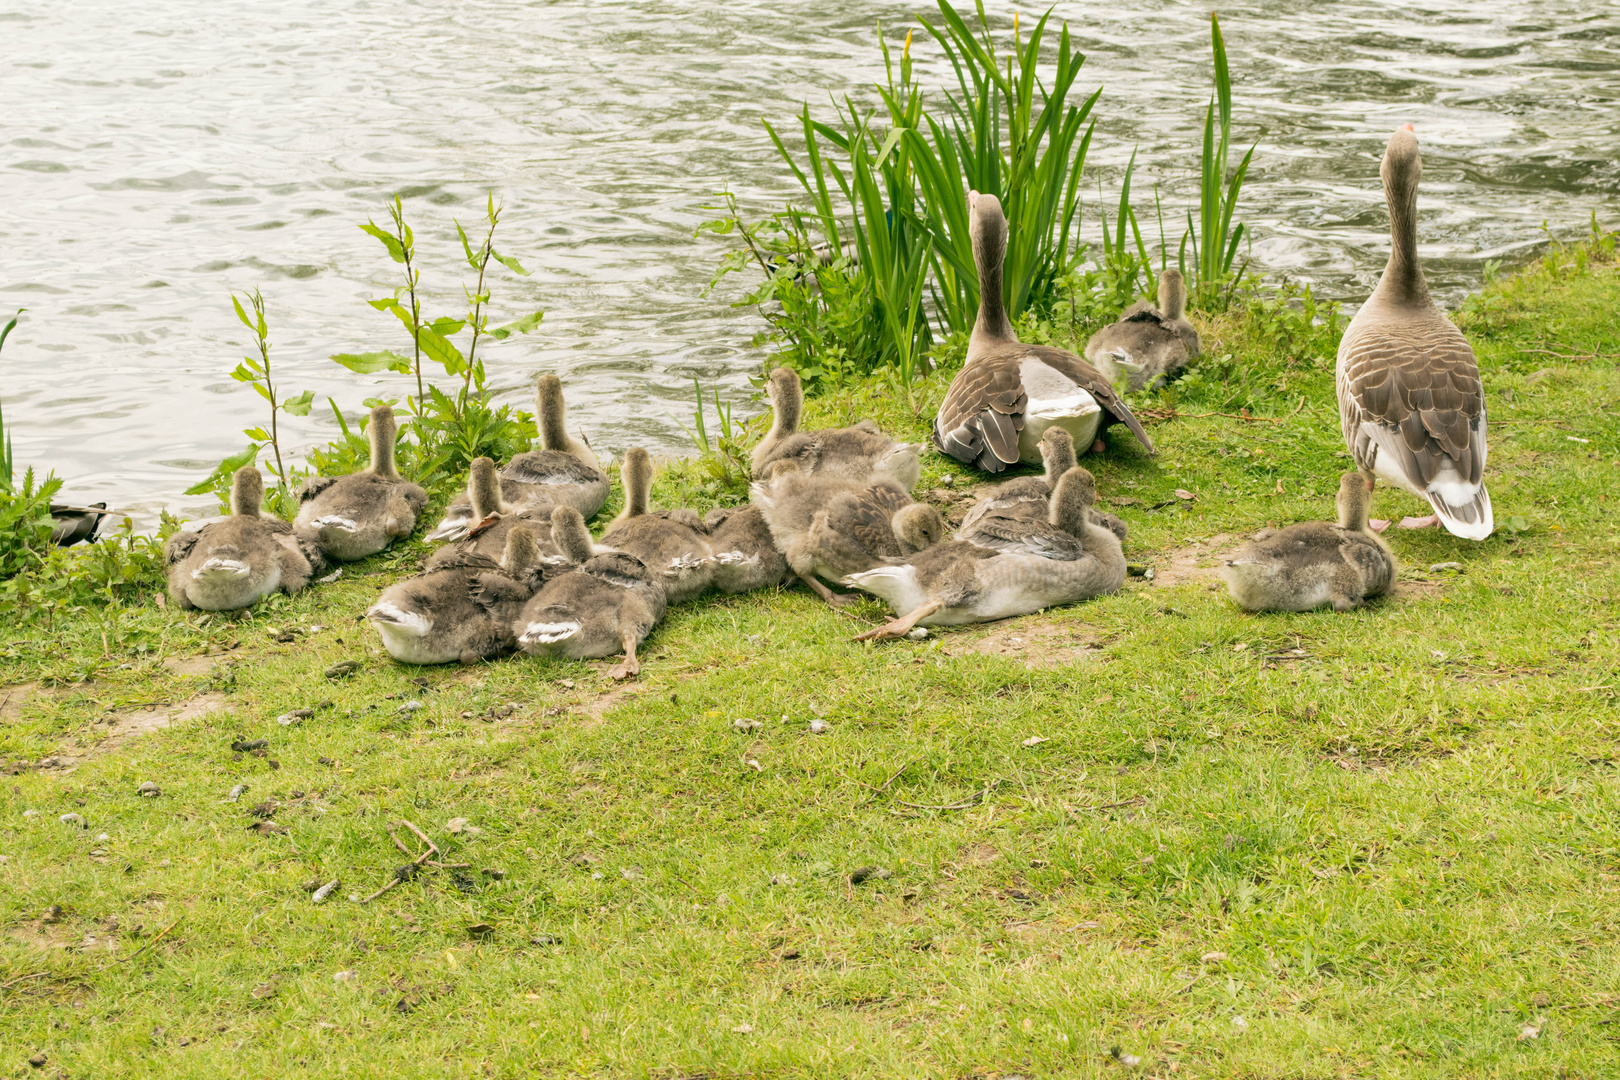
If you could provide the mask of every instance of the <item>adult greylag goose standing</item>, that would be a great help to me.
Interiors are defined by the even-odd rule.
[[[1336,611],[1347,611],[1388,590],[1396,576],[1396,562],[1382,538],[1369,529],[1370,484],[1358,471],[1343,474],[1337,499],[1338,522],[1303,522],[1278,530],[1264,529],[1226,561],[1222,574],[1236,603],[1250,611],[1307,611],[1330,603]]]
[[[1009,229],[999,201],[994,195],[969,192],[969,229],[978,270],[981,303],[963,367],[951,384],[934,423],[934,446],[952,457],[994,474],[1017,462],[1040,463],[1040,437],[1053,425],[1068,431],[1077,447],[1089,449],[1105,422],[1123,421],[1150,454],[1155,452],[1150,438],[1101,373],[1084,359],[1062,349],[1019,343],[1007,315],[1002,294],[1002,273]]]
[[[693,510],[650,511],[648,507],[654,469],[647,451],[639,447],[628,450],[620,473],[627,501],[624,510],[609,526],[601,539],[601,548],[632,554],[658,576],[669,603],[680,603],[698,596],[711,585],[715,566],[708,528]]]
[[[532,531],[519,525],[507,532],[501,562],[487,567],[462,566],[439,569],[396,584],[385,590],[365,615],[377,629],[388,652],[398,661],[421,665],[457,662],[469,664],[510,651],[517,645],[511,624],[539,586],[541,572],[539,552]]]
[[[1143,301],[1125,310],[1120,320],[1098,331],[1086,342],[1085,357],[1109,382],[1116,382],[1124,375],[1132,392],[1159,386],[1175,377],[1200,351],[1199,334],[1185,316],[1186,291],[1184,278],[1178,269],[1168,267],[1160,274],[1158,286],[1158,308]]]
[[[615,680],[640,672],[636,650],[666,613],[667,598],[658,576],[632,554],[616,551],[596,555],[582,517],[572,506],[553,510],[552,535],[575,568],[549,580],[522,609],[512,626],[521,650],[529,654],[579,660],[600,658],[624,652],[625,660],[608,671]]]
[[[573,505],[587,520],[599,511],[610,493],[610,484],[589,444],[568,434],[566,426],[566,410],[560,380],[554,374],[543,374],[537,381],[537,419],[541,448],[518,454],[500,471],[505,499],[514,510],[532,510],[541,521],[554,505]],[[457,501],[447,509],[444,518],[426,538],[430,541],[461,540],[476,523],[470,501]]]
[[[385,405],[372,408],[367,429],[371,460],[366,470],[341,477],[315,477],[305,482],[297,494],[301,505],[293,523],[297,534],[308,541],[318,544],[327,558],[351,562],[382,551],[394,540],[411,535],[428,499],[425,490],[400,476],[395,461],[397,429],[393,410]]]
[[[305,587],[321,564],[319,551],[296,536],[292,526],[282,519],[262,513],[263,483],[260,471],[250,466],[238,469],[233,478],[230,516],[210,523],[195,531],[177,532],[169,540],[165,549],[169,597],[182,607],[214,611],[242,609],[279,590],[293,595]]]
[[[773,407],[773,424],[766,436],[754,449],[751,459],[753,479],[763,478],[770,466],[779,461],[791,461],[805,474],[825,474],[859,482],[878,474],[892,476],[909,492],[919,480],[922,444],[898,442],[883,434],[874,422],[866,419],[850,427],[799,431],[803,405],[802,383],[794,370],[781,366],[770,373],[765,391]]]
[[[1052,496],[1047,523],[1028,523],[1019,543],[998,549],[956,539],[935,545],[906,560],[849,576],[844,583],[872,592],[888,602],[899,617],[855,639],[868,640],[903,636],[917,625],[953,625],[1005,618],[1117,591],[1125,579],[1126,566],[1120,542],[1111,531],[1091,521],[1089,511],[1095,499],[1095,479],[1089,471],[1077,466],[1061,476]]]
[[[1378,286],[1353,319],[1342,338],[1337,357],[1336,383],[1343,435],[1356,464],[1368,479],[1380,479],[1431,503],[1434,515],[1403,519],[1401,527],[1420,528],[1442,524],[1451,534],[1481,541],[1494,531],[1492,508],[1483,479],[1487,453],[1487,427],[1484,391],[1475,356],[1461,332],[1431,301],[1417,253],[1416,204],[1421,165],[1417,139],[1409,123],[1390,137],[1381,169],[1391,225],[1392,251]]]

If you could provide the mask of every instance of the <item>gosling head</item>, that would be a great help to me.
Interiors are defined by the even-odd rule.
[[[1072,436],[1062,428],[1053,425],[1043,434],[1040,445],[1040,449],[1045,471],[1045,480],[1049,487],[1055,486],[1058,479],[1071,468],[1075,467],[1077,461]]]
[[[892,528],[904,555],[911,555],[926,549],[942,539],[946,530],[944,522],[937,511],[931,506],[921,503],[912,503],[900,509],[892,518]]]
[[[793,369],[783,366],[770,371],[765,391],[773,407],[774,417],[772,432],[778,439],[797,432],[802,410],[802,385],[798,375]]]
[[[230,502],[232,515],[258,518],[261,512],[263,497],[263,481],[260,472],[252,466],[246,466],[237,470],[233,478],[231,497]]]

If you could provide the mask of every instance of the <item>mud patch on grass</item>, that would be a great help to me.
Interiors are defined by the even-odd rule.
[[[218,656],[199,655],[187,657],[172,657],[164,660],[161,665],[170,673],[181,676],[206,676],[211,674],[219,658]]]
[[[1065,666],[1096,658],[1096,651],[1102,648],[1101,638],[1090,628],[1073,622],[1026,618],[1011,620],[998,624],[986,634],[969,640],[952,639],[942,650],[947,656],[955,657],[973,654],[997,656],[1019,661],[1028,669],[1045,669]]]
[[[1245,541],[1241,538],[1222,533],[1186,546],[1155,554],[1148,561],[1154,570],[1153,585],[1160,587],[1184,585],[1201,585],[1218,588],[1222,585],[1219,573],[1223,557]]]
[[[0,688],[0,723],[10,722],[20,719],[24,708],[30,700],[45,693],[37,682]]]
[[[91,757],[117,751],[136,739],[154,732],[185,724],[226,707],[228,703],[223,693],[204,693],[177,703],[158,703],[111,713],[106,720],[109,730],[107,737],[93,746],[72,748],[59,753],[55,756],[61,768],[70,769]]]
[[[1411,602],[1439,597],[1445,592],[1443,586],[1440,582],[1429,580],[1398,580],[1388,594],[1388,599],[1397,602]]]

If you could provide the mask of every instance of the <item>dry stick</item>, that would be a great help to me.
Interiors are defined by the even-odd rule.
[[[908,768],[921,759],[914,757],[906,762],[898,769],[881,785],[874,789],[871,794],[856,805],[860,805],[873,800],[886,789]]]
[[[950,811],[970,808],[983,802],[990,792],[992,785],[987,785],[979,794],[972,798],[959,803],[939,805],[929,804],[918,804],[901,800],[897,800],[901,805],[916,809],[929,810]]]
[[[1117,808],[1136,806],[1145,804],[1145,798],[1140,796],[1125,801],[1084,807],[1072,808],[1071,813],[1093,812]]]
[[[409,865],[419,867],[428,861],[430,855],[441,854],[436,845],[412,823],[402,818],[400,822],[428,845],[428,849],[415,857]],[[382,896],[396,886],[409,875],[402,876],[397,869],[394,876],[383,886],[375,892],[360,900],[359,903],[365,904]],[[409,854],[409,852],[390,828],[389,835],[402,852]]]
[[[43,971],[20,976],[0,983],[0,989],[5,989],[15,984],[50,975],[51,971]]]
[[[174,928],[186,916],[182,915],[178,918],[146,944],[129,955],[99,968],[98,972],[133,959],[156,944]]]

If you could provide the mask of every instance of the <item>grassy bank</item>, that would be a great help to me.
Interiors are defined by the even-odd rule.
[[[470,669],[411,670],[390,662],[358,614],[423,554],[416,546],[348,568],[340,581],[231,619],[89,604],[6,634],[0,664],[0,758],[14,764],[0,799],[0,1071],[49,1076],[1102,1076],[1217,1077],[1611,1076],[1619,1066],[1617,953],[1615,499],[1619,277],[1612,257],[1560,252],[1473,300],[1462,319],[1487,371],[1496,515],[1513,526],[1480,545],[1429,532],[1391,536],[1404,568],[1397,596],[1351,615],[1244,616],[1212,586],[1211,554],[1261,524],[1327,515],[1343,457],[1332,390],[1332,336],[1253,304],[1210,324],[1198,379],[1155,402],[1155,460],[1121,437],[1093,466],[1105,500],[1130,523],[1129,557],[1155,569],[1112,598],[1043,615],[868,649],[847,641],[881,612],[833,613],[802,589],[703,600],[674,611],[649,642],[640,679],[617,687],[595,668],[516,658]],[[811,403],[815,424],[866,414],[920,435],[950,371],[918,383],[916,417],[894,391],[865,384]],[[969,477],[932,455],[920,491],[956,511]],[[421,849],[402,817],[435,839],[444,861],[361,905]],[[687,463],[660,481],[667,500],[704,488],[703,466]],[[1380,489],[1379,515],[1417,513],[1418,504]],[[319,906],[304,884],[342,882]],[[1084,326],[1032,328],[1060,342]]]

